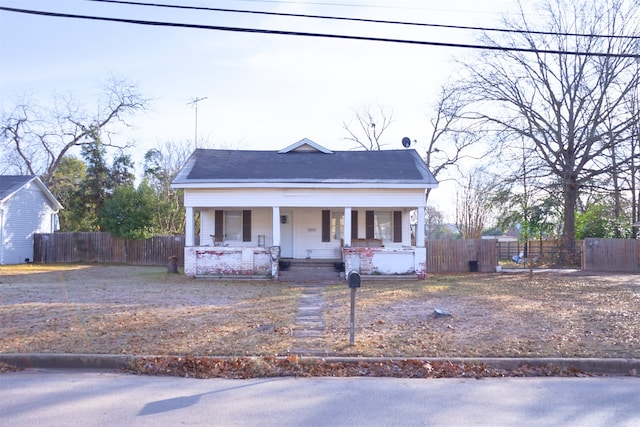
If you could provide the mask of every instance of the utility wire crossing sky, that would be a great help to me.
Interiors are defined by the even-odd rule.
[[[392,121],[382,142],[382,149],[403,149],[402,138],[409,137],[413,148],[422,153],[432,131],[433,110],[443,85],[456,78],[464,61],[481,49],[521,50],[522,54],[585,54],[577,49],[565,51],[551,42],[555,36],[573,37],[574,46],[586,39],[617,37],[607,34],[557,34],[539,23],[537,11],[525,1],[526,11],[514,10],[514,0],[449,0],[436,4],[422,0],[278,1],[241,0],[197,1],[156,0],[146,1],[97,0],[0,0],[0,111],[11,112],[19,105],[41,106],[44,111],[53,108],[57,99],[70,100],[89,116],[98,112],[105,83],[111,76],[131,82],[151,102],[148,110],[126,120],[131,126],[111,130],[114,142],[135,144],[136,171],[141,168],[144,152],[168,142],[229,149],[279,150],[305,137],[333,150],[353,149],[344,127],[357,125],[353,114],[365,107],[383,107]],[[519,33],[548,41],[544,51],[529,45],[489,46],[479,37],[484,33],[508,35],[514,31],[501,20],[518,17],[523,13],[531,20],[531,28]],[[588,52],[592,55],[638,57],[637,52]],[[453,192],[441,188],[429,198],[448,200]],[[193,102],[199,98],[196,130]]]
[[[151,26],[185,28],[208,30],[309,37],[314,37],[338,39],[408,44],[447,47],[535,53],[550,54],[565,54],[587,56],[631,58],[640,58],[640,54],[633,53],[587,52],[552,49],[529,48],[511,47],[416,40],[324,33],[319,33],[253,28],[247,28],[157,21],[139,20],[133,19],[83,15],[13,8],[0,6],[0,10],[12,12],[53,17],[91,20]],[[512,30],[491,29],[480,27],[448,26],[432,24],[424,24],[393,21],[386,21],[351,18],[310,15],[304,15],[225,9],[195,7],[110,0],[86,0],[102,3],[115,3],[133,5],[176,8],[194,10],[219,11],[237,13],[251,13],[266,14],[278,16],[341,20],[402,25],[426,26],[473,30],[519,32]],[[640,37],[632,36],[592,35],[573,33],[572,36],[583,37],[595,37],[640,39]],[[560,33],[555,33],[536,31],[523,31],[523,33],[557,35]]]

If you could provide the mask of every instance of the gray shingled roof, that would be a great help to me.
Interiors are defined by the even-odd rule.
[[[197,149],[173,181],[174,185],[179,187],[183,184],[208,183],[238,183],[257,182],[292,183],[380,183],[403,184],[423,184],[427,187],[437,185],[437,182],[416,151],[410,149],[374,151],[338,151],[326,153],[318,151],[291,151],[287,152],[202,149]]]
[[[33,179],[35,177],[32,175],[0,175],[0,201],[3,201]]]

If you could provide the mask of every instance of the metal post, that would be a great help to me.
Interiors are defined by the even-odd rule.
[[[350,346],[353,346],[355,343],[355,301],[356,289],[358,288],[352,287],[351,288],[351,296],[350,319]]]
[[[196,149],[198,148],[197,144],[198,134],[198,103],[201,101],[208,99],[207,97],[198,98],[196,97],[189,103],[186,105],[193,105],[195,108],[195,128],[194,141],[194,145]]]

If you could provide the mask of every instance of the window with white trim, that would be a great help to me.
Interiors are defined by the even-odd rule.
[[[214,242],[219,244],[226,241],[237,242],[251,242],[251,210],[215,210],[214,231]]]
[[[374,237],[377,239],[390,241],[393,240],[393,232],[392,211],[375,211],[374,216]]]
[[[333,240],[340,240],[342,237],[342,231],[344,227],[344,212],[339,212],[335,211],[331,213],[331,236]]]
[[[224,241],[242,241],[242,211],[239,210],[235,211],[224,211]]]

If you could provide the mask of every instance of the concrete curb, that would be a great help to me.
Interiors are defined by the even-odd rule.
[[[128,355],[94,354],[44,353],[28,353],[22,354],[14,353],[12,354],[0,354],[0,361],[21,368],[71,369],[119,370],[124,368],[136,357]]]
[[[420,360],[425,362],[480,363],[492,368],[509,370],[519,368],[524,365],[532,367],[541,366],[552,366],[560,368],[574,368],[586,373],[601,375],[622,376],[633,376],[640,375],[640,359],[606,358],[484,358],[478,357],[466,358],[414,357],[416,358],[382,357],[321,357],[305,356],[298,359],[307,361],[320,360],[329,363],[346,363],[412,360]],[[131,361],[141,358],[163,357],[163,355],[153,356],[116,355],[106,354],[70,354],[66,353],[56,354],[39,353],[23,354],[0,354],[0,361],[21,368],[108,370],[119,370],[125,368]],[[224,356],[220,357],[206,356],[212,359],[230,359],[235,357]]]

